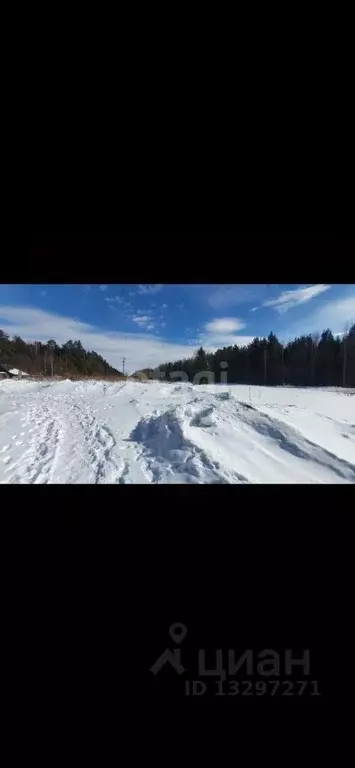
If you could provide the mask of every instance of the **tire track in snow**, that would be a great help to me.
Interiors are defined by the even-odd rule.
[[[39,483],[44,484],[51,482],[53,475],[61,437],[61,430],[57,420],[53,415],[47,406],[32,406],[29,411],[27,421],[28,424],[35,423],[36,427],[31,433],[32,435],[29,447],[16,462],[8,467],[4,472],[11,472],[17,470],[14,475],[10,477],[9,482],[31,484]]]
[[[121,476],[123,467],[120,469],[113,457],[112,452],[116,445],[116,441],[113,434],[107,425],[99,425],[95,427],[94,440],[95,465],[94,469],[95,473],[95,484],[102,482],[116,482]]]
[[[89,469],[92,484],[109,483],[118,483],[125,466],[123,459],[116,461],[113,452],[117,444],[115,436],[108,425],[97,420],[92,409],[87,405],[80,405],[71,397],[68,401],[68,416],[70,432],[75,436],[68,451],[72,453],[75,463],[74,472],[76,472],[78,452],[82,451],[81,464],[85,463]],[[71,482],[70,478],[67,482]]]
[[[125,465],[122,459],[118,464],[111,453],[116,445],[115,437],[108,426],[97,421],[90,407],[84,403],[79,405],[71,395],[62,395],[46,398],[46,403],[41,393],[41,403],[37,402],[32,403],[22,421],[25,427],[33,427],[27,431],[31,436],[29,446],[20,459],[6,468],[5,472],[9,474],[8,482],[26,484],[58,482],[63,483],[80,482],[83,476],[83,482],[87,482],[85,468],[89,473],[91,483],[118,483]],[[57,478],[55,476],[60,457],[62,459]],[[12,457],[7,455],[4,462],[9,463]],[[59,451],[64,444],[66,450]],[[11,447],[4,446],[4,452]]]

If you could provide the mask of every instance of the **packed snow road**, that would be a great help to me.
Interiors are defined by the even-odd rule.
[[[195,386],[190,384],[86,381],[35,382],[28,380],[5,380],[0,382],[0,482],[21,484],[180,483],[355,483],[355,392],[348,390],[304,389],[231,385]]]

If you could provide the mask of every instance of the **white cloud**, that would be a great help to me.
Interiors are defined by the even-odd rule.
[[[107,285],[99,285],[99,290],[102,291],[106,291],[108,287]]]
[[[294,307],[309,301],[330,288],[330,285],[321,284],[317,284],[308,287],[291,290],[283,291],[278,298],[265,300],[262,304],[264,306],[269,306],[275,308],[280,313],[285,312]]]
[[[138,288],[138,293],[141,294],[155,294],[159,292],[163,287],[163,284],[153,284],[151,285],[139,285]]]
[[[347,325],[351,326],[355,321],[355,289],[354,295],[341,299],[337,299],[327,302],[305,317],[301,320],[288,326],[287,330],[280,332],[280,338],[287,338],[309,333],[320,332],[328,328],[339,335],[339,328],[344,330]]]
[[[105,332],[94,326],[71,317],[65,317],[29,307],[0,306],[0,325],[10,337],[18,335],[25,340],[30,341],[38,340],[43,341],[53,338],[61,345],[70,339],[80,339],[85,349],[94,350],[105,358],[113,367],[120,369],[122,365],[122,357],[126,357],[128,370],[132,371],[144,367],[154,367],[168,361],[172,361],[191,356],[192,349],[187,343],[179,344],[160,339],[151,334],[129,333],[118,331]]]
[[[45,297],[47,295],[47,291],[45,290],[41,290],[40,293],[41,296]]]
[[[155,323],[153,322],[151,316],[150,318],[148,314],[144,315],[138,314],[134,316],[129,317],[131,318],[130,319],[142,328],[146,328],[148,330],[153,330],[155,327]]]
[[[161,305],[161,309],[167,308],[168,305],[165,303]]]
[[[261,299],[264,296],[267,289],[266,285],[258,284],[252,285],[241,284],[237,285],[230,285],[210,286],[211,290],[207,298],[208,302],[213,309],[218,310]]]
[[[123,299],[120,296],[116,295],[115,296],[107,297],[105,297],[105,301],[113,303],[114,302],[121,304],[123,304],[125,303]]]
[[[238,345],[238,347],[247,345],[253,341],[254,336],[241,336],[233,334],[203,334],[200,337],[200,343],[206,351],[213,352],[224,347]]]
[[[255,311],[259,308],[257,307],[253,307],[253,309],[252,307],[250,311],[254,312]]]
[[[129,314],[128,319],[137,324],[140,328],[144,328],[147,330],[154,330],[158,325],[161,327],[165,327],[167,323],[161,322],[164,316],[154,317],[153,314],[153,310],[151,309],[146,310],[138,309],[135,314]]]
[[[244,328],[246,324],[238,319],[234,318],[226,317],[228,318],[222,318],[216,319],[206,324],[205,329],[210,332],[219,333],[231,333],[238,330]]]
[[[134,322],[135,322],[139,324],[146,324],[149,320],[150,322],[150,318],[146,315],[141,314],[138,312],[139,313],[131,318]]]
[[[348,323],[353,323],[355,319],[355,295],[342,299],[334,300],[327,303],[315,312],[312,318],[312,323],[315,319],[323,328],[330,327],[332,329]]]
[[[225,346],[232,346],[236,344],[241,347],[248,344],[253,340],[254,336],[240,336],[235,333],[243,328],[247,325],[242,321],[236,318],[227,317],[225,318],[218,318],[211,321],[206,324],[203,332],[199,336],[199,343],[206,351],[213,352]]]

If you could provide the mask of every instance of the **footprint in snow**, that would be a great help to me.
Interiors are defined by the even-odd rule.
[[[10,447],[8,444],[4,446],[3,446],[0,452],[1,453],[3,453],[7,451]]]
[[[3,463],[6,464],[8,464],[9,463],[11,459],[11,455],[9,455],[3,459]]]

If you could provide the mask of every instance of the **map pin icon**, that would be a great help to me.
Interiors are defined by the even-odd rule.
[[[172,638],[174,642],[178,644],[182,642],[185,637],[187,632],[187,627],[183,624],[178,622],[173,624],[172,624],[169,629],[169,633]]]

